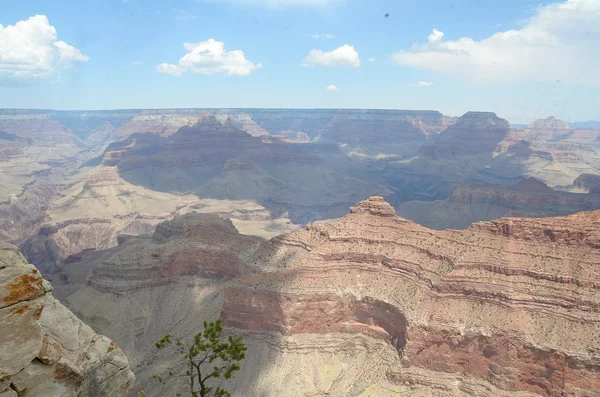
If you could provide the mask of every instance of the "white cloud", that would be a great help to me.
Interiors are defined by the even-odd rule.
[[[314,39],[331,39],[335,37],[334,35],[330,34],[326,33],[328,34],[313,34],[310,36]]]
[[[373,58],[369,58],[368,61],[370,62],[374,62],[375,60],[375,58],[371,57]]]
[[[87,62],[89,58],[81,53],[81,51],[63,41],[57,40],[57,31],[50,23],[45,15],[35,15],[26,20],[19,21],[14,25],[0,26],[0,79],[19,80],[25,80],[45,77],[53,75],[61,69],[70,68],[74,62]]]
[[[167,73],[176,76],[180,76],[186,71],[202,74],[210,74],[223,73],[229,76],[237,75],[239,76],[248,75],[257,69],[262,68],[262,64],[256,64],[246,59],[243,51],[239,50],[225,51],[223,42],[214,40],[212,38],[207,41],[196,43],[184,43],[184,47],[188,52],[179,61],[178,65],[163,63],[157,65],[156,69],[158,72]]]
[[[408,51],[401,51],[392,57],[400,65],[408,65],[481,81],[503,82],[512,81],[559,81],[578,84],[600,85],[600,24],[600,0],[569,0],[561,2],[539,7],[534,11],[534,15],[525,21],[520,29],[504,31],[478,41],[468,37],[464,37],[457,40],[444,41],[442,32],[435,30],[429,36],[429,42],[425,44],[416,44]]]
[[[195,1],[208,2],[227,3],[246,6],[264,6],[276,8],[279,7],[298,6],[324,7],[337,5],[342,3],[346,0],[197,0]]]
[[[360,67],[360,62],[359,55],[353,46],[352,46],[346,44],[331,51],[327,52],[319,50],[311,50],[307,57],[305,57],[302,63],[302,66],[313,66],[317,65],[326,66],[343,66]]]
[[[138,61],[134,61],[133,60],[132,65],[137,66],[142,65],[143,63],[142,61],[136,60]]]
[[[440,41],[443,39],[444,33],[434,28],[432,32],[428,37],[428,41],[431,43]]]
[[[174,8],[171,9],[171,15],[172,13],[173,17],[179,20],[193,20],[198,19],[198,16],[192,14],[182,9]]]
[[[338,88],[334,85],[330,85],[326,87],[326,90],[329,91],[338,91]]]
[[[89,58],[81,53],[81,51],[70,45],[62,41],[57,41],[52,44],[59,50],[59,57],[58,64],[65,67],[71,67],[73,62],[86,62]]]
[[[433,82],[428,82],[422,81],[415,84],[409,84],[409,86],[413,87],[426,88],[430,87],[434,85]]]

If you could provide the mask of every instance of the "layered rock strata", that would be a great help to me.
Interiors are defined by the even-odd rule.
[[[253,200],[277,214],[287,213],[293,222],[302,224],[314,220],[342,215],[350,204],[367,197],[372,192],[383,194],[391,193],[380,182],[374,172],[354,163],[345,156],[334,143],[293,143],[272,137],[254,137],[236,127],[231,123],[220,123],[215,116],[207,116],[195,125],[182,127],[174,134],[164,137],[153,134],[134,134],[125,140],[109,145],[103,157],[103,166],[116,169],[122,180],[160,192],[193,192],[202,197],[235,200]]]
[[[459,229],[465,228],[474,222],[495,219],[508,216],[515,217],[540,217],[566,215],[581,211],[588,211],[600,209],[600,194],[594,193],[587,194],[559,191],[552,189],[542,182],[533,178],[529,178],[514,185],[506,187],[468,184],[457,184],[452,187],[449,197],[444,200],[429,202],[413,201],[400,204],[397,208],[399,214],[424,226],[436,229],[444,229],[448,228]]]
[[[172,382],[165,390],[151,382],[150,375],[161,368],[158,362],[174,358],[156,353],[151,344],[164,333],[191,334],[206,319],[222,317],[228,333],[242,335],[249,347],[248,360],[228,386],[234,396],[282,395],[381,396],[410,394],[416,396],[595,396],[600,388],[600,250],[600,213],[596,211],[555,218],[509,218],[477,223],[465,230],[431,230],[395,215],[392,207],[381,197],[372,197],[354,206],[348,215],[333,221],[311,224],[304,230],[267,240],[238,235],[232,225],[217,217],[189,215],[161,224],[153,236],[129,238],[107,255],[85,258],[79,263],[92,270],[66,301],[72,308],[116,340],[133,358],[143,388],[159,393],[182,386]]]
[[[389,214],[392,209],[378,197],[361,203],[346,217],[332,222],[310,226],[306,230],[279,238],[280,250],[294,251],[294,259],[289,266],[275,273],[242,276],[237,285],[226,290],[222,315],[226,325],[255,332],[276,332],[286,336],[305,334],[360,334],[383,341],[397,352],[399,361],[386,369],[387,381],[396,384],[429,385],[416,372],[460,375],[461,379],[480,379],[505,392],[526,392],[544,396],[572,395],[589,396],[600,390],[600,353],[597,348],[600,335],[600,256],[598,242],[600,213],[580,214],[566,218],[532,219],[503,219],[490,223],[479,223],[464,231],[433,231]],[[441,387],[448,393],[457,393],[463,388],[459,382]]]
[[[54,298],[51,293],[52,288],[35,267],[27,262],[15,246],[0,243],[0,395],[4,397],[21,396],[64,396],[125,396],[133,383],[134,376],[122,351],[112,340],[96,333]]]
[[[241,232],[268,236],[294,230],[294,226],[286,219],[282,217],[275,219],[268,210],[254,202],[248,201],[201,199],[194,195],[183,195],[159,192],[129,183],[120,178],[115,167],[98,166],[73,177],[73,185],[58,193],[63,196],[55,200],[47,211],[47,217],[39,227],[37,233],[23,242],[20,247],[29,260],[35,263],[46,277],[59,273],[65,262],[87,250],[105,250],[117,245],[118,236],[122,234],[135,235],[152,233],[158,223],[171,219],[176,215],[194,211],[217,213],[230,218],[234,218]]]

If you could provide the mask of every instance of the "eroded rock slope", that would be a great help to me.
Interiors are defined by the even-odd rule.
[[[151,344],[164,333],[190,335],[206,319],[223,318],[229,332],[243,335],[249,347],[248,359],[229,387],[235,396],[283,395],[379,396],[402,395],[425,396],[597,396],[600,389],[600,211],[555,218],[509,218],[477,223],[465,230],[431,230],[395,215],[394,209],[380,197],[372,197],[353,207],[348,215],[333,221],[309,225],[305,230],[266,240],[239,235],[229,222],[210,215],[187,215],[161,225],[151,237],[132,237],[103,257],[98,253],[66,270],[88,269],[87,276],[79,274],[80,287],[61,286],[71,308],[103,332],[114,338],[131,357],[142,387],[165,396],[178,387],[174,383],[163,389],[150,381],[151,374],[164,369],[175,358],[156,353]]]
[[[449,197],[443,200],[425,202],[421,201],[412,201],[400,204],[397,208],[399,214],[424,226],[435,229],[444,229],[448,228],[461,229],[470,226],[473,222],[491,220],[509,216],[514,217],[541,217],[565,215],[580,211],[588,211],[600,209],[600,194],[590,189],[590,193],[575,193],[555,190],[535,178],[529,178],[514,185],[505,187],[468,184],[457,184],[452,186]],[[582,186],[593,183],[592,178],[586,179],[583,175],[575,181],[575,186]]]

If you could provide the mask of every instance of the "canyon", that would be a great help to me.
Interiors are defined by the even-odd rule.
[[[469,112],[455,118],[433,111],[337,109],[187,109],[68,111],[1,109],[0,114],[0,239],[20,246],[3,245],[2,252],[23,265],[44,286],[35,297],[37,308],[45,306],[40,318],[28,313],[28,326],[51,330],[53,317],[89,324],[76,349],[50,331],[36,334],[26,360],[9,373],[43,371],[46,383],[59,365],[39,357],[39,341],[49,339],[70,350],[64,356],[78,376],[65,382],[69,393],[81,393],[91,369],[70,354],[92,340],[115,341],[121,350],[88,353],[103,363],[105,353],[119,362],[119,396],[137,379],[130,396],[143,389],[150,395],[168,395],[181,384],[158,385],[151,376],[171,366],[177,358],[152,347],[164,333],[191,335],[204,320],[223,319],[227,334],[242,335],[249,348],[248,361],[230,384],[233,395],[318,395],[387,396],[391,395],[592,396],[600,388],[599,323],[600,130],[591,125],[573,125],[551,117],[518,127],[490,112]],[[33,387],[24,380],[0,384],[9,393]]]
[[[247,362],[229,385],[233,395],[342,395],[365,396],[411,395],[546,396],[593,396],[600,387],[599,314],[600,211],[584,212],[564,217],[536,218],[503,218],[488,222],[478,222],[463,230],[431,230],[396,215],[394,208],[381,197],[372,197],[356,204],[344,218],[311,224],[302,230],[268,239],[239,234],[230,220],[211,214],[187,214],[159,224],[152,236],[123,236],[111,250],[86,253],[63,269],[64,275],[55,282],[55,294],[75,313],[99,331],[112,337],[128,356],[139,383],[153,394],[167,395],[178,384],[163,386],[151,382],[151,376],[172,364],[177,358],[153,349],[153,343],[164,333],[189,335],[205,320],[222,317],[228,334],[242,335],[249,348]]]
[[[592,128],[574,128],[552,117],[518,129],[490,112],[469,112],[460,117],[450,117],[434,111],[314,109],[189,109],[90,111],[37,111],[4,109],[0,111],[0,189],[1,239],[19,244],[41,232],[35,239],[47,241],[47,235],[56,235],[67,225],[91,236],[70,249],[56,240],[49,244],[50,256],[67,257],[86,249],[101,249],[116,245],[117,233],[146,234],[159,222],[192,207],[222,206],[250,232],[267,237],[309,222],[341,216],[350,204],[374,194],[382,195],[401,211],[401,204],[412,201],[428,206],[430,202],[451,199],[455,185],[512,186],[527,178],[536,178],[557,191],[586,192],[575,179],[599,176],[598,131]],[[450,219],[442,222],[453,228],[466,226],[464,221],[455,222]],[[466,218],[472,221],[490,219],[475,212]],[[574,199],[570,213],[591,208],[577,206]],[[558,213],[540,211],[532,215],[554,215]],[[86,232],[91,223],[99,232]],[[506,213],[519,214],[518,207]]]

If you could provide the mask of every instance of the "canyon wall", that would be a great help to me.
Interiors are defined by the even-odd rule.
[[[600,209],[600,194],[594,193],[576,193],[554,190],[535,178],[529,178],[514,185],[504,187],[469,184],[453,184],[448,199],[428,202],[418,201],[412,201],[400,204],[396,207],[399,214],[424,226],[435,229],[461,229],[470,226],[473,222],[496,219],[508,216],[517,217],[540,217],[566,215],[581,211],[588,211]],[[577,179],[575,185],[579,184]]]
[[[600,274],[598,246],[598,213],[580,214],[568,218],[526,219],[515,218],[476,224],[466,231],[432,231],[391,215],[391,207],[380,198],[370,198],[340,220],[311,226],[304,231],[278,238],[283,247],[288,246],[296,253],[293,264],[280,272],[240,277],[238,286],[226,289],[222,316],[226,325],[245,330],[280,333],[284,336],[307,334],[360,334],[387,342],[399,355],[399,365],[388,367],[387,378],[392,383],[420,383],[413,371],[424,370],[481,379],[506,392],[528,392],[546,396],[571,395],[591,395],[600,388],[600,357],[596,348],[600,334],[598,280]],[[449,392],[455,389],[455,384],[444,387]]]
[[[63,269],[77,285],[58,283],[56,288],[75,312],[117,341],[131,358],[142,388],[161,394],[180,386],[175,382],[163,388],[151,382],[151,374],[161,369],[159,362],[173,362],[174,357],[153,350],[153,343],[164,333],[192,334],[205,319],[223,318],[227,334],[242,335],[250,350],[241,370],[228,385],[234,396],[320,394],[339,396],[439,395],[446,396],[594,396],[600,388],[600,317],[600,231],[600,213],[596,211],[555,218],[507,218],[475,224],[464,230],[431,230],[395,215],[394,209],[380,197],[372,197],[351,208],[341,219],[311,224],[303,230],[266,240],[239,235],[229,222],[214,216],[188,214],[160,225],[152,236],[126,238],[110,252],[84,255],[78,263]]]

